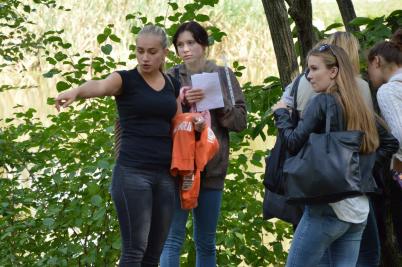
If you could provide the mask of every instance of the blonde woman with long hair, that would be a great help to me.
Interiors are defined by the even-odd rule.
[[[317,95],[311,101],[304,112],[303,118],[295,128],[292,124],[289,113],[284,102],[280,101],[273,107],[276,125],[291,154],[297,154],[307,141],[311,133],[325,133],[325,120],[327,112],[331,112],[332,116],[330,128],[331,131],[349,130],[357,130],[365,132],[360,150],[361,171],[361,182],[366,185],[359,196],[348,196],[336,202],[306,205],[302,218],[295,231],[286,266],[315,266],[319,263],[330,266],[355,266],[358,256],[361,239],[369,211],[369,200],[365,193],[371,193],[376,191],[375,181],[371,174],[376,152],[379,147],[380,141],[373,111],[366,104],[358,88],[355,77],[355,72],[347,54],[343,49],[335,45],[324,44],[310,51],[308,58],[308,67],[310,71],[307,77]]]
[[[352,34],[348,32],[341,31],[337,31],[329,36],[329,37],[321,41],[316,45],[317,47],[324,44],[336,45],[344,49],[348,56],[350,60],[352,65],[352,69],[359,91],[362,95],[365,102],[369,108],[373,110],[373,104],[370,90],[369,86],[367,82],[361,78],[360,73],[360,66],[359,51],[360,47],[358,39]],[[297,100],[297,109],[300,115],[303,116],[303,110],[305,109],[311,98],[317,94],[309,82],[306,76],[301,77],[298,88]],[[284,95],[289,94],[293,84],[293,82],[286,87]]]

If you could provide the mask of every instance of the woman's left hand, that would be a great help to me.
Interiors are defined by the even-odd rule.
[[[199,116],[194,116],[193,119],[194,126],[195,130],[199,132],[203,131],[206,125],[206,121],[205,120],[202,116],[198,115]]]
[[[186,91],[185,96],[185,100],[191,105],[196,103],[202,100],[205,96],[204,91],[201,89],[192,88],[192,89]]]
[[[277,110],[278,109],[283,108],[287,108],[286,104],[281,100],[280,99],[277,103],[272,106],[272,110],[273,112]]]

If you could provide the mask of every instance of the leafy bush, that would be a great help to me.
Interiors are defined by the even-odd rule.
[[[0,266],[113,266],[118,259],[120,252],[120,239],[117,219],[108,190],[114,161],[113,148],[113,127],[116,116],[115,102],[109,98],[81,101],[76,106],[58,114],[49,116],[50,126],[38,120],[33,109],[14,114],[16,119],[5,119],[0,135],[0,245]],[[250,164],[247,154],[252,158],[251,164],[260,167],[265,151],[251,151],[248,147],[251,139],[261,136],[265,139],[264,126],[273,120],[264,112],[278,97],[281,91],[278,79],[270,77],[264,85],[254,86],[248,83],[244,87],[249,103],[249,129],[240,134],[232,134],[231,150],[238,156],[232,156],[226,187],[217,239],[218,251],[218,265],[223,266],[234,266],[243,261],[252,266],[264,266],[270,263],[283,262],[286,256],[281,244],[282,239],[289,238],[288,224],[264,222],[261,217],[261,197],[262,191],[261,174],[249,170]],[[82,84],[87,77],[102,78],[117,68],[125,66],[127,62],[118,62],[110,56],[113,46],[119,43],[120,39],[113,31],[113,25],[107,25],[97,37],[103,56],[92,57],[90,50],[77,53],[71,50],[71,45],[60,37],[61,31],[47,31],[40,41],[46,60],[52,67],[43,75],[47,78],[58,77],[57,90],[62,91]],[[210,19],[200,11],[206,5],[214,6],[218,1],[199,0],[180,8],[176,3],[169,2],[174,14],[167,18],[172,24],[166,30],[171,36],[181,22],[193,19],[203,22]],[[191,236],[192,224],[189,220],[187,241],[181,263],[194,266],[195,254]],[[144,23],[149,23],[148,18],[139,13],[125,16],[132,23],[131,32],[136,35]],[[212,42],[220,42],[225,33],[214,27],[208,27]],[[172,51],[168,57],[170,66],[179,61]],[[269,233],[278,238],[270,243],[272,250],[267,248],[267,237]],[[235,61],[233,68],[238,76],[244,68]],[[135,58],[135,46],[131,45],[128,61]],[[161,25],[165,18],[161,16],[154,19],[153,23]],[[50,98],[47,104],[55,104]]]
[[[50,125],[38,120],[33,109],[14,114],[16,119],[3,119],[4,126],[0,131],[0,248],[0,266],[114,266],[120,254],[120,239],[117,219],[108,190],[114,158],[113,151],[113,127],[116,116],[115,104],[111,98],[82,101],[58,115],[49,115]],[[262,162],[266,151],[250,149],[250,141],[258,137],[266,140],[267,135],[275,135],[270,108],[280,97],[282,90],[278,77],[268,77],[261,86],[247,83],[243,86],[249,111],[248,129],[239,134],[231,133],[231,157],[217,236],[218,266],[236,266],[243,262],[251,266],[266,266],[270,264],[283,264],[287,254],[282,241],[291,238],[291,226],[281,221],[271,222],[263,221],[261,216],[263,187],[261,176]],[[52,66],[43,76],[48,78],[58,77],[57,90],[61,91],[80,85],[89,77],[96,79],[102,78],[117,68],[125,66],[126,62],[119,62],[109,55],[120,39],[113,31],[113,25],[108,25],[97,37],[103,56],[93,57],[89,51],[77,53],[71,50],[71,45],[60,37],[61,31],[49,31],[28,46],[44,50],[47,62]],[[219,0],[197,0],[182,7],[173,2],[168,2],[174,13],[166,19],[172,24],[166,30],[171,36],[181,22],[193,19],[203,22],[210,19],[200,11],[205,5],[214,6]],[[191,236],[193,224],[189,221],[187,225],[187,239],[181,260],[183,266],[195,266],[195,253]],[[384,20],[367,20],[368,27],[363,37],[395,20],[400,24],[400,14],[398,12]],[[149,23],[148,18],[139,13],[125,16],[132,23],[131,30],[135,35],[145,23]],[[208,27],[212,42],[220,42],[225,33],[214,27]],[[234,61],[233,68],[236,74],[240,76],[244,67]],[[174,53],[170,51],[168,66],[179,62]],[[165,16],[159,16],[152,22],[163,26]],[[135,59],[135,45],[129,47],[131,54],[127,60]],[[18,61],[20,51],[8,56]],[[54,1],[34,1],[50,4]],[[50,98],[47,104],[55,104]],[[15,1],[18,8],[22,2]],[[30,13],[26,7],[26,17]],[[8,50],[3,50],[3,57]],[[22,31],[22,38],[26,37]]]

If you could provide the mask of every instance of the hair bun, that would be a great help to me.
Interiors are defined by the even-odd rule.
[[[391,42],[398,46],[399,49],[402,50],[402,28],[400,28],[392,35],[391,40]]]

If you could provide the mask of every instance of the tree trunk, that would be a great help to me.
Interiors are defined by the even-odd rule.
[[[313,34],[312,13],[312,7],[311,0],[287,0],[289,7],[288,13],[292,18],[295,22],[298,35],[298,39],[300,47],[300,54],[301,66],[304,68],[306,65],[306,57],[308,53],[315,43],[316,41]]]
[[[359,27],[355,26],[352,26],[348,25],[350,21],[351,21],[356,18],[356,15],[352,1],[353,0],[337,0],[338,5],[343,21],[344,24],[347,31],[355,32],[360,30]]]
[[[291,35],[290,26],[288,20],[288,16],[285,5],[284,0],[262,0],[272,39],[280,77],[282,85],[286,86],[297,76],[299,72],[294,45]]]

